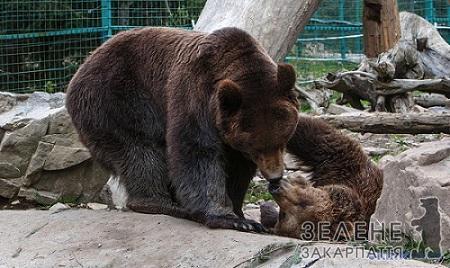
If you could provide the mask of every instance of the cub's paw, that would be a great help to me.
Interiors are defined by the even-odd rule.
[[[215,215],[209,215],[206,220],[205,225],[211,228],[234,229],[240,231],[247,232],[264,233],[268,232],[265,227],[261,224],[255,221],[242,218],[232,215],[221,216]]]

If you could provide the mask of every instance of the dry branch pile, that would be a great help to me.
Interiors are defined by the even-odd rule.
[[[402,113],[409,112],[414,105],[414,99],[411,92],[416,91],[439,94],[439,102],[433,101],[440,105],[448,103],[444,98],[450,98],[450,47],[433,26],[422,18],[414,14],[404,12],[400,13],[402,36],[398,43],[390,50],[379,55],[376,60],[368,59],[364,60],[356,71],[330,74],[324,79],[315,82],[317,88],[327,88],[343,93],[342,104],[349,103],[352,107],[362,110],[361,100],[366,100],[370,102],[372,111],[384,111]],[[430,101],[420,100],[418,104]]]
[[[450,81],[450,46],[440,35],[434,26],[422,18],[412,13],[402,12],[400,16],[402,37],[393,48],[381,54],[375,59],[364,59],[357,70],[328,74],[325,78],[315,81],[316,91],[328,89],[343,93],[337,104],[350,104],[354,109],[355,113],[346,113],[339,115],[322,115],[321,117],[336,127],[361,132],[384,133],[408,133],[412,134],[425,133],[450,133]],[[325,106],[323,100],[319,100],[310,92],[299,89],[301,95],[311,106],[316,112],[321,113],[320,106]],[[369,110],[377,113],[366,113],[361,111],[365,109],[361,100],[369,101],[370,106]],[[428,108],[436,110],[447,111],[436,113],[429,112]],[[422,94],[412,94],[416,91]]]

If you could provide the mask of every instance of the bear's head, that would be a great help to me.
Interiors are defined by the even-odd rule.
[[[331,240],[338,241],[351,239],[354,234],[354,222],[364,222],[363,214],[361,210],[361,200],[355,191],[349,187],[335,184],[319,187],[315,187],[302,176],[294,173],[280,181],[279,186],[270,185],[269,190],[279,207],[278,217],[275,222],[273,218],[275,208],[273,204],[266,204],[261,207],[261,222],[270,223],[277,222],[272,226],[264,226],[268,228],[272,228],[275,234],[307,240]]]
[[[281,180],[279,186],[275,187],[273,183],[269,187],[269,192],[271,193],[279,207],[279,214],[278,221],[275,227],[275,233],[285,236],[300,238],[300,235],[304,233],[303,224],[307,223],[311,223],[315,224],[321,221],[325,221],[330,219],[331,213],[330,209],[332,205],[329,195],[322,189],[312,187],[302,176],[290,177],[286,179]]]
[[[224,141],[234,149],[241,152],[255,163],[264,177],[270,181],[280,180],[283,175],[284,167],[283,157],[286,146],[294,132],[298,121],[298,105],[297,96],[294,88],[295,78],[295,72],[292,66],[285,64],[278,64],[276,75],[268,73],[256,74],[252,77],[232,79],[224,79],[218,82],[217,89],[217,97],[219,103],[218,127],[222,132]]]
[[[295,70],[291,65],[282,63],[276,64],[270,57],[261,45],[251,36],[243,30],[228,27],[217,30],[205,36],[198,48],[198,59],[204,62],[215,90],[214,99],[212,103],[216,126],[224,142],[234,149],[241,152],[256,164],[266,179],[271,180],[280,180],[284,170],[283,155],[287,142],[293,134],[297,125],[299,104],[297,100],[297,93],[294,88],[296,79]]]

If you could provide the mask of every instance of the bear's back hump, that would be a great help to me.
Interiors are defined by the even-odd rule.
[[[155,89],[163,87],[167,79],[173,64],[177,64],[177,62],[186,62],[186,60],[179,58],[191,58],[192,53],[196,52],[196,45],[204,35],[203,33],[178,29],[158,27],[147,27],[120,32],[93,51],[76,73],[71,82],[69,88],[74,87],[74,83],[89,80],[92,87],[108,88],[109,84],[119,81],[131,80],[143,87]],[[96,86],[94,81],[99,81]]]

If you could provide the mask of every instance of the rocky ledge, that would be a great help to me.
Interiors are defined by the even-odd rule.
[[[16,211],[0,211],[0,267],[281,267],[440,267],[435,264],[431,265],[413,260],[382,260],[358,247],[346,245],[307,242],[274,236],[238,232],[231,230],[213,230],[192,222],[161,215],[149,215],[127,212],[102,210],[71,209],[67,210],[43,211],[36,210]]]

